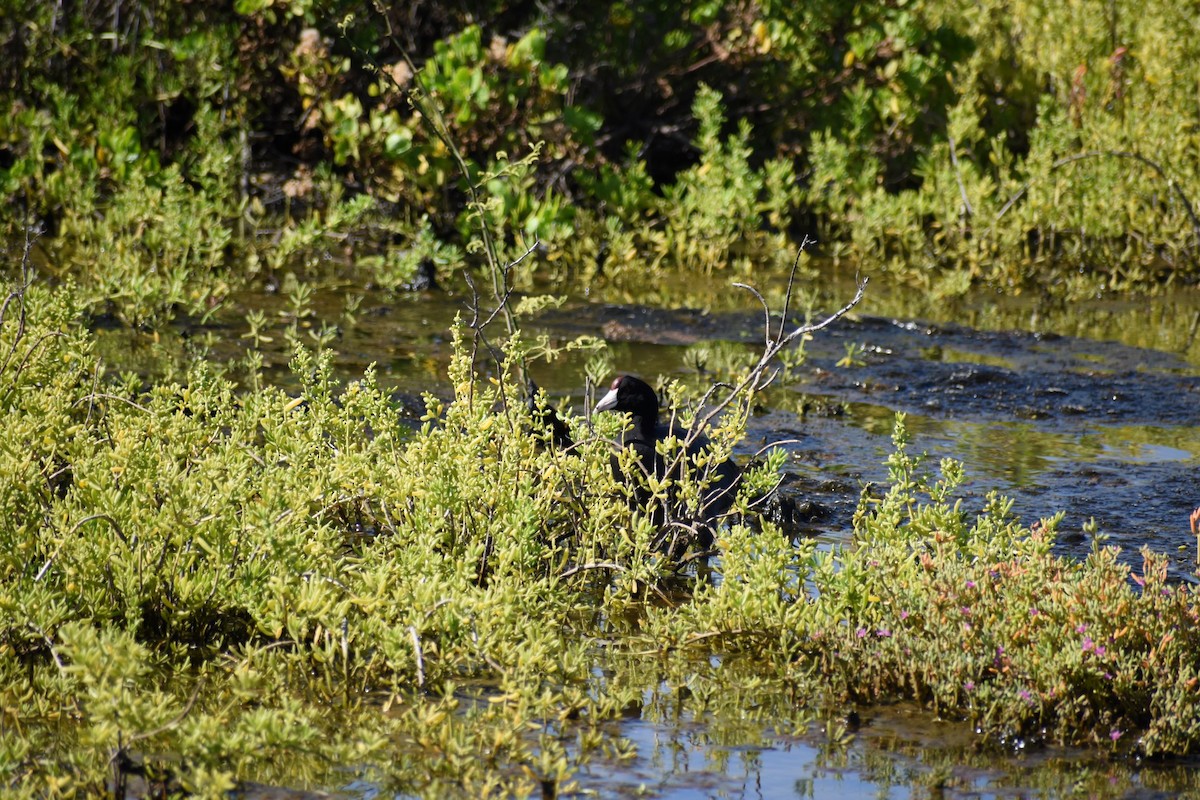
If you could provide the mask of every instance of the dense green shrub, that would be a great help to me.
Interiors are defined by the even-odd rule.
[[[99,790],[111,763],[145,759],[151,772],[211,795],[242,779],[333,781],[327,773],[295,762],[308,749],[343,764],[381,767],[405,792],[449,782],[466,790],[526,786],[531,779],[569,786],[568,758],[558,737],[527,735],[573,706],[596,741],[570,758],[584,758],[602,742],[596,728],[628,702],[629,686],[589,694],[592,644],[577,632],[589,600],[614,609],[627,607],[679,569],[656,549],[650,512],[631,507],[610,472],[607,440],[586,436],[575,455],[545,446],[516,382],[480,383],[461,345],[450,375],[456,396],[449,403],[430,396],[423,425],[413,432],[369,375],[343,388],[330,379],[330,355],[297,354],[294,368],[303,389],[294,399],[271,387],[241,392],[204,362],[191,369],[185,383],[136,388],[105,377],[67,292],[36,288],[11,295],[0,325],[4,479],[0,483],[0,620],[0,692],[6,712],[26,734],[5,739],[0,784],[13,791],[85,794]],[[493,700],[471,711],[453,687],[481,682]],[[331,703],[351,720],[342,736],[327,737]],[[378,713],[383,701],[409,708],[398,716]],[[170,752],[183,759],[174,767],[148,754]]]
[[[453,4],[381,11],[366,3],[193,2],[184,15],[174,3],[58,5],[6,0],[1,30],[0,225],[9,237],[38,221],[48,224],[41,263],[48,274],[75,277],[93,311],[149,325],[177,310],[201,314],[247,277],[282,231],[305,224],[351,236],[365,258],[357,278],[398,289],[408,282],[420,231],[432,232],[441,246],[464,247],[470,225],[465,182],[484,185],[494,199],[489,216],[516,234],[508,245],[517,253],[536,235],[547,247],[523,266],[583,277],[774,266],[786,238],[816,232],[825,251],[936,292],[955,293],[979,282],[1017,291],[1050,286],[1069,294],[1195,281],[1199,232],[1195,87],[1182,67],[1195,61],[1188,13],[1162,0],[1131,10],[1103,1],[991,0],[968,10],[933,0],[901,4],[645,2],[541,10],[496,3],[470,9]],[[408,101],[423,94],[444,113],[445,132],[465,156],[466,175]],[[337,227],[322,211],[360,193],[381,205]],[[423,91],[400,47],[413,57]]]

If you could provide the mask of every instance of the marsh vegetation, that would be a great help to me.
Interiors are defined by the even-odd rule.
[[[837,268],[916,288],[935,304],[982,289],[1070,298],[1102,292],[1175,290],[1196,281],[1198,147],[1191,17],[1171,3],[987,1],[965,14],[933,0],[886,5],[638,2],[596,7],[279,1],[60,3],[0,0],[0,222],[8,244],[0,326],[0,789],[13,796],[222,795],[257,784],[338,789],[352,776],[398,795],[571,794],[591,766],[632,762],[637,749],[618,723],[629,716],[703,719],[715,740],[749,730],[800,736],[819,729],[835,753],[853,736],[857,709],[904,701],[969,724],[987,749],[1077,744],[1119,759],[1188,755],[1200,748],[1200,605],[1160,552],[1129,559],[1094,536],[1083,558],[1055,551],[1057,518],[1021,520],[998,493],[969,510],[962,502],[963,463],[922,459],[899,415],[883,486],[866,486],[836,548],[794,534],[761,510],[789,456],[784,442],[745,450],[748,420],[804,365],[807,346],[855,302],[856,283],[821,314],[806,284]],[[574,446],[557,447],[529,378],[540,363],[581,362],[587,398],[615,372],[605,332],[559,338],[526,325],[563,302],[542,290],[619,292],[678,301],[664,285],[723,275],[763,319],[753,348],[695,348],[683,372],[658,380],[665,411],[711,440],[691,469],[651,476],[634,492],[611,466],[623,418],[560,410]],[[373,366],[347,378],[338,351],[369,290],[392,295],[449,284],[466,299],[421,402],[399,401]],[[669,512],[706,492],[706,468],[737,453],[744,470],[732,513],[709,542]],[[277,310],[249,309],[236,328],[211,324],[245,290],[274,293]],[[103,333],[116,329],[138,346],[100,355]],[[838,365],[850,371],[871,355],[854,344]],[[336,314],[317,305],[338,293]]]

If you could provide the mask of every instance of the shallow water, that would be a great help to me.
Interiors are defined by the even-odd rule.
[[[798,735],[783,736],[765,732],[743,744],[715,743],[706,737],[704,723],[686,720],[673,728],[635,720],[623,725],[622,733],[638,745],[639,756],[632,765],[594,765],[579,777],[582,788],[596,797],[617,799],[650,795],[675,800],[707,798],[812,798],[816,800],[848,800],[852,798],[1041,798],[1070,797],[1143,799],[1194,796],[1200,791],[1200,760],[1136,764],[1106,759],[1086,750],[1062,748],[1015,749],[1006,753],[980,751],[970,730],[958,723],[946,722],[906,703],[864,711],[853,736],[831,740],[818,726]]]
[[[880,288],[878,279],[856,312],[813,338],[804,364],[770,390],[752,422],[744,455],[769,442],[790,439],[785,494],[796,502],[795,529],[831,544],[848,540],[851,516],[865,485],[884,482],[895,413],[905,411],[914,451],[961,460],[966,468],[965,505],[977,509],[994,489],[1014,499],[1014,513],[1027,522],[1063,511],[1060,549],[1081,556],[1093,546],[1083,527],[1089,520],[1135,564],[1142,546],[1170,554],[1174,578],[1192,581],[1197,549],[1187,519],[1200,500],[1193,476],[1200,461],[1200,294],[1143,301],[1049,306],[987,297],[944,304],[917,294]],[[585,790],[601,797],[897,797],[993,797],[1026,796],[1163,797],[1200,791],[1196,761],[1176,761],[1152,765],[1107,761],[1102,754],[1052,749],[981,753],[972,732],[912,707],[861,709],[862,723],[849,745],[832,744],[821,729],[790,737],[750,728],[739,742],[714,741],[704,719],[680,718],[667,723],[634,716],[620,724],[620,733],[639,745],[634,763],[594,764],[579,778]],[[693,298],[713,298],[706,307],[665,309],[623,302],[613,293],[574,300],[525,326],[561,342],[582,334],[606,337],[616,369],[649,377],[695,375],[695,365],[754,352],[762,337],[763,313],[751,297],[720,282],[692,282]],[[353,322],[342,317],[342,294],[319,295],[314,317],[340,325],[335,347],[339,373],[351,379],[375,362],[381,383],[417,414],[423,390],[447,395],[448,324],[465,302],[449,294],[367,295]],[[187,330],[191,339],[205,341],[215,358],[235,363],[244,353],[245,313],[235,312]],[[121,331],[101,331],[101,348],[125,368],[147,370],[183,344],[133,342]],[[533,376],[561,405],[583,409],[584,370],[580,362],[535,367]],[[268,378],[288,384],[287,351],[276,326],[266,350]],[[246,295],[237,302],[282,320],[288,303],[278,295]],[[853,293],[848,283],[830,277],[817,307],[834,309]],[[349,796],[375,797],[379,788],[364,780],[343,788]],[[839,366],[852,344],[856,364]]]
[[[1059,335],[1048,330],[979,330],[943,321],[915,321],[858,314],[817,334],[807,347],[807,360],[791,379],[774,387],[749,428],[748,450],[774,440],[791,438],[788,495],[816,504],[807,531],[831,538],[845,537],[862,487],[887,478],[883,463],[890,450],[895,412],[905,412],[914,452],[927,451],[931,470],[945,456],[964,462],[968,478],[963,490],[967,508],[981,507],[988,491],[998,491],[1014,500],[1014,513],[1028,522],[1065,512],[1060,528],[1063,552],[1083,556],[1092,546],[1082,527],[1093,519],[1099,534],[1123,548],[1125,559],[1139,564],[1142,546],[1171,554],[1175,577],[1189,580],[1195,567],[1196,545],[1187,518],[1200,501],[1195,478],[1200,452],[1200,353],[1156,350],[1115,341]],[[546,319],[549,328],[619,332],[625,341],[614,351],[618,368],[680,375],[685,341],[753,343],[761,334],[761,314],[734,311],[704,314],[591,304],[574,307]],[[1127,314],[1133,339],[1149,336],[1135,325],[1147,312],[1133,303],[1121,310],[1106,304],[1103,316]],[[1191,329],[1195,296],[1175,307],[1176,323]],[[857,365],[839,366],[850,343],[858,347]]]

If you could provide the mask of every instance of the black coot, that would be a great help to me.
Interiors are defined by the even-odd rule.
[[[570,428],[558,412],[556,408],[543,398],[539,403],[538,397],[539,387],[530,379],[527,384],[526,403],[536,430],[545,435],[548,441],[561,450],[568,450],[574,447],[574,442],[571,436]]]
[[[709,440],[700,432],[690,438],[688,429],[658,421],[660,405],[657,394],[646,382],[626,374],[615,379],[610,389],[595,406],[594,412],[613,411],[630,414],[631,427],[623,433],[621,445],[634,449],[645,475],[652,474],[661,479],[666,475],[668,465],[656,449],[657,442],[673,435],[685,444],[690,469],[694,457],[709,445]],[[672,520],[696,529],[698,545],[707,549],[713,542],[713,528],[732,505],[741,475],[740,469],[731,460],[708,466],[710,485],[704,490],[701,509],[670,508]],[[627,482],[632,479],[643,485],[644,477],[620,474],[618,461],[614,456],[613,467],[617,478]],[[643,505],[649,493],[644,488],[634,494]],[[679,467],[677,462],[671,465],[677,471]]]

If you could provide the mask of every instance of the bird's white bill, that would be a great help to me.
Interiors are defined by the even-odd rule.
[[[617,388],[609,389],[607,394],[603,396],[593,409],[594,412],[600,412],[612,409],[617,405]]]

